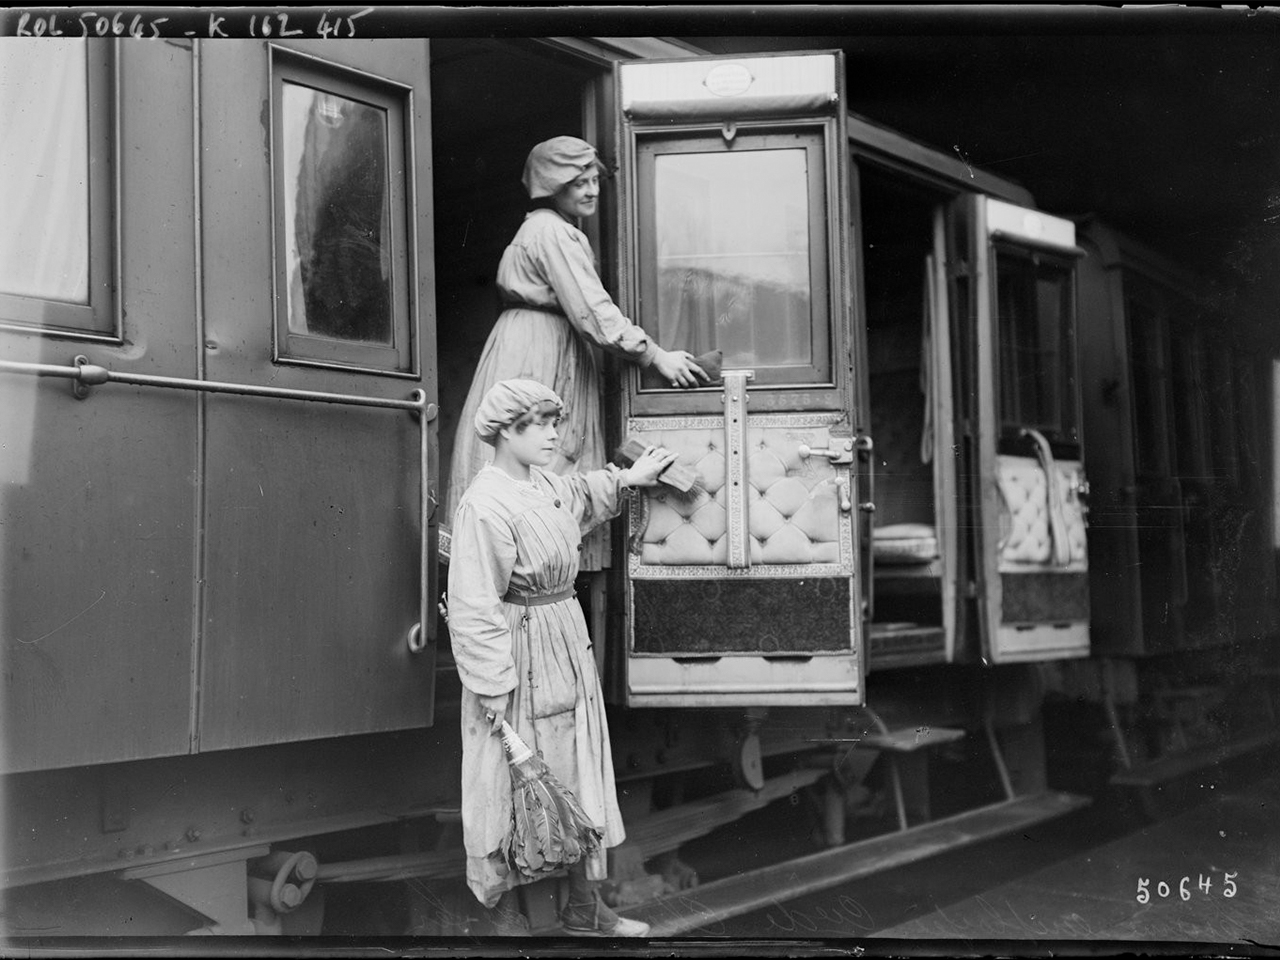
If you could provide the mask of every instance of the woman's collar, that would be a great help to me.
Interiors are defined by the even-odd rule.
[[[531,217],[540,212],[547,212],[557,217],[570,225],[580,229],[580,222],[575,218],[566,217],[559,209],[552,207],[538,207],[531,210],[526,214],[526,218]]]

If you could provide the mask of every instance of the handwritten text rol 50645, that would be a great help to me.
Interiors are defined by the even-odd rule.
[[[1153,898],[1153,890],[1156,897],[1163,899],[1169,899],[1175,896],[1183,901],[1189,901],[1197,893],[1202,896],[1212,896],[1214,888],[1213,875],[1198,874],[1198,881],[1193,882],[1190,876],[1185,876],[1175,882],[1157,880],[1153,889],[1151,878],[1139,877],[1136,897],[1137,903],[1148,904]],[[1235,879],[1239,872],[1223,872],[1219,895],[1225,898],[1234,898],[1238,891]]]

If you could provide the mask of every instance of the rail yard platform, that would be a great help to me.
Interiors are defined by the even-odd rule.
[[[875,936],[911,941],[947,940],[964,953],[964,943],[1008,940],[1220,944],[1231,948],[1231,953],[1276,952],[1280,938],[1280,772],[1270,772],[1261,779],[1218,790],[1221,795],[1191,809],[1018,879],[938,909],[905,923],[876,931]]]

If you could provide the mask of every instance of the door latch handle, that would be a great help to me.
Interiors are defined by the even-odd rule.
[[[815,456],[826,457],[834,465],[842,465],[853,463],[854,440],[843,440],[834,448],[813,448],[804,443],[797,446],[797,453],[803,460]]]
[[[849,493],[849,482],[845,477],[840,477],[836,481],[840,510],[844,513],[849,513],[852,509],[852,502]]]

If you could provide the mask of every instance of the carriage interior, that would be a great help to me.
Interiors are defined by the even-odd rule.
[[[870,644],[870,667],[901,665],[943,659],[946,645],[943,604],[944,549],[940,535],[945,527],[956,528],[946,505],[938,504],[938,438],[933,391],[937,382],[931,329],[939,300],[930,278],[937,196],[869,164],[860,165],[861,228],[860,247],[864,283],[871,426],[875,460],[874,597]]]
[[[524,44],[465,39],[432,40],[432,69],[434,129],[433,157],[438,366],[440,381],[440,499],[443,503],[458,418],[486,339],[502,308],[495,275],[504,249],[521,224],[530,203],[520,180],[528,148],[541,140],[582,129],[578,101],[584,73],[573,65],[535,54]],[[536,69],[537,85],[520,81]]]

